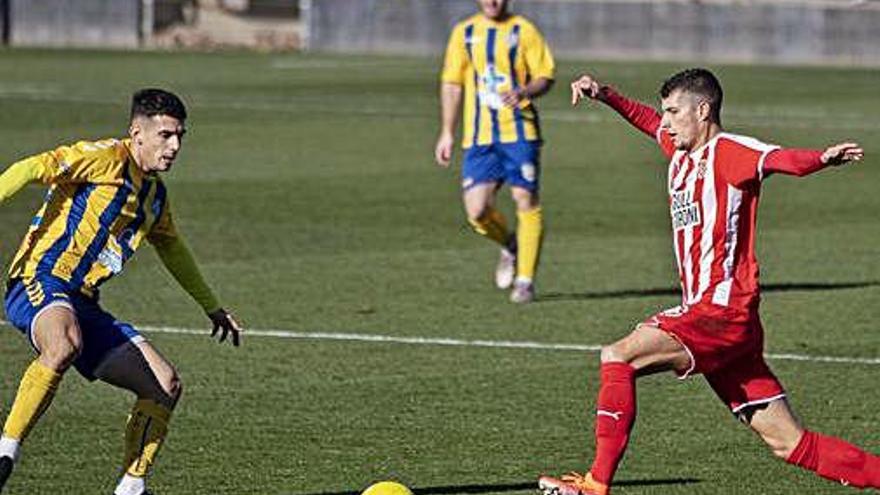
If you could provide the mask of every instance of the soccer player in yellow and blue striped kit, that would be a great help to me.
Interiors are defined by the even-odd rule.
[[[550,50],[538,29],[524,17],[509,13],[508,0],[477,0],[481,12],[457,24],[450,35],[441,78],[441,131],[435,149],[435,160],[443,167],[450,166],[455,128],[462,103],[464,108],[462,145],[465,151],[462,168],[463,201],[468,219],[474,231],[501,245],[501,253],[495,276],[496,285],[503,290],[512,287],[510,300],[517,303],[531,302],[535,298],[534,281],[543,235],[543,218],[538,194],[539,190],[541,133],[536,109],[532,101],[549,91],[553,83],[555,64]],[[517,227],[514,234],[509,231],[505,217],[495,207],[496,193],[505,182],[510,186],[517,212]]]
[[[175,368],[131,325],[117,320],[98,305],[99,286],[119,272],[144,239],[154,245],[163,263],[186,291],[202,307],[213,324],[215,333],[222,328],[221,341],[231,333],[234,346],[239,344],[240,327],[231,314],[222,308],[201,274],[173,221],[166,188],[158,174],[169,170],[177,156],[185,130],[186,108],[177,95],[158,89],[144,89],[133,95],[128,139],[109,139],[66,146],[13,163],[0,177],[0,204],[32,181],[50,185],[44,203],[35,216],[9,270],[5,306],[7,319],[27,337],[37,356],[25,372],[0,437],[0,491],[20,454],[20,446],[51,402],[66,370],[72,366],[89,381],[97,379],[133,392],[137,398],[126,425],[123,470],[114,495],[145,495],[147,474],[166,435],[170,418],[182,388]]]

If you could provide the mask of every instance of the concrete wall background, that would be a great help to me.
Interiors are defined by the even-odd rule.
[[[9,24],[8,41],[13,46],[46,46],[105,47],[122,48],[139,46],[140,36],[141,0],[9,0]]]
[[[777,2],[706,0],[700,1],[586,0],[516,0],[514,9],[532,19],[546,36],[557,56],[580,58],[621,58],[728,61],[795,64],[804,63],[844,63],[880,65],[880,2]],[[303,17],[306,48],[313,51],[412,54],[441,54],[449,31],[455,22],[475,12],[474,0],[302,0],[301,10]]]

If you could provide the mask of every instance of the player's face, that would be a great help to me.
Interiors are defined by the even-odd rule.
[[[166,171],[170,169],[182,145],[182,139],[186,131],[183,122],[173,117],[166,115],[157,115],[150,117],[136,117],[132,123],[130,129],[134,154],[140,168],[147,173]]]
[[[685,91],[675,90],[667,97],[661,100],[662,117],[660,126],[667,131],[676,149],[683,150],[692,150],[697,142],[701,129],[700,106],[701,102],[697,96]]]
[[[504,17],[507,13],[507,8],[508,0],[477,0],[482,13],[487,17],[494,20],[498,20]]]

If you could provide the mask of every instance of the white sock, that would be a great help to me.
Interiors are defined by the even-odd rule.
[[[532,279],[528,277],[518,275],[516,278],[515,282],[520,285],[531,284],[532,284]]]
[[[3,435],[0,439],[0,456],[6,456],[12,458],[13,461],[17,461],[20,453],[20,441]]]
[[[126,473],[120,480],[115,490],[114,495],[143,495],[146,491],[146,483],[145,478],[132,476]]]

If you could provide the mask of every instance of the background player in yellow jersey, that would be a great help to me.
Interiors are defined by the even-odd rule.
[[[118,321],[98,305],[98,286],[119,272],[144,238],[154,245],[162,261],[185,290],[204,308],[222,342],[231,333],[233,344],[238,346],[240,327],[231,314],[223,309],[202,277],[188,248],[174,226],[165,188],[157,173],[168,171],[177,157],[185,130],[186,109],[178,97],[163,90],[147,89],[134,93],[128,139],[76,143],[14,163],[0,177],[0,203],[32,181],[49,185],[48,197],[34,218],[10,269],[4,306],[8,320],[27,336],[38,356],[25,372],[0,438],[0,491],[9,476],[23,441],[51,402],[65,371],[72,365],[88,380],[99,380],[131,391],[138,396],[126,426],[124,464],[115,495],[145,495],[147,475],[167,432],[168,421],[182,390],[180,380],[173,366],[131,325]]]
[[[462,145],[465,151],[462,168],[463,200],[468,220],[476,232],[503,246],[496,272],[496,285],[503,290],[512,287],[511,302],[524,303],[534,300],[534,278],[540,252],[543,229],[542,212],[538,195],[539,186],[541,137],[537,113],[532,100],[546,93],[552,86],[555,67],[552,55],[541,34],[533,24],[523,17],[509,13],[508,0],[477,0],[481,12],[455,25],[449,39],[441,80],[441,131],[435,147],[435,160],[443,167],[449,166],[454,145],[454,132],[462,103],[464,108]],[[495,207],[495,195],[503,183],[509,184],[516,207],[518,220],[515,234],[509,232],[506,219]]]

